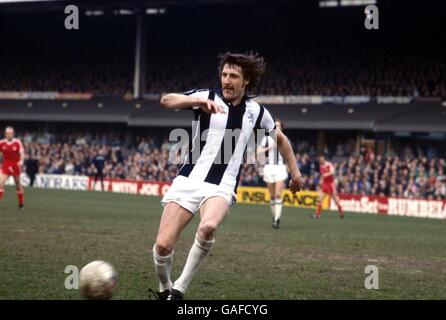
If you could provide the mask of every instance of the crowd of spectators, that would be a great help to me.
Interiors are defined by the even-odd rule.
[[[369,195],[403,197],[416,197],[432,199],[446,199],[446,162],[444,158],[435,158],[429,159],[424,156],[412,158],[405,158],[390,155],[385,157],[378,156],[367,159],[362,155],[357,156],[349,156],[335,164],[335,175],[337,182],[337,191],[341,193],[361,195]],[[307,155],[299,156],[298,164],[302,171],[305,178],[306,188],[312,190],[317,190],[319,182],[318,164]]]
[[[350,143],[337,143],[334,153],[324,152],[326,157],[334,164],[338,192],[347,194],[404,197],[414,197],[446,200],[446,158],[438,153],[436,149],[430,147],[425,150],[418,146],[415,148],[407,146],[401,149],[399,153],[392,151],[385,156],[376,156],[371,148],[361,147],[356,155]],[[318,190],[320,183],[319,164],[313,146],[309,152],[296,153],[297,164],[305,180],[305,190]],[[262,181],[256,175],[255,167],[251,165],[245,165],[246,176],[242,174],[243,183],[250,185],[263,185]],[[299,145],[294,149],[299,150]]]
[[[380,51],[350,50],[344,52],[296,51],[289,50],[281,54],[266,52],[267,71],[254,94],[273,95],[322,95],[335,96],[358,95],[379,96],[446,97],[446,59],[413,55],[390,55]],[[15,55],[0,54],[4,62],[0,68],[0,91],[48,91],[71,92],[91,92],[97,95],[125,96],[131,94],[133,88],[131,55],[122,53],[122,57],[113,50],[103,56],[100,51],[80,54],[58,55],[45,54],[37,63],[32,56],[19,58]],[[183,59],[175,59],[176,52],[166,51],[150,53],[147,57],[145,91],[151,94],[159,94],[165,92],[183,92],[193,88],[219,87],[215,56],[184,52]]]
[[[145,65],[140,66],[146,76],[145,91],[152,94],[175,91],[180,92],[199,87],[214,87],[219,85],[217,70],[217,54],[227,51],[256,51],[265,57],[267,64],[266,73],[259,85],[258,94],[312,95],[429,96],[446,97],[446,55],[432,32],[437,30],[428,25],[407,25],[404,16],[395,16],[378,38],[373,38],[374,33],[361,34],[355,26],[357,21],[347,14],[343,17],[315,8],[303,8],[296,7],[268,9],[254,5],[235,11],[230,6],[208,7],[191,7],[170,8],[168,14],[149,16],[145,22]],[[44,16],[38,15],[20,19],[13,15],[4,17],[0,26],[2,33],[0,56],[0,91],[64,91],[91,92],[95,94],[125,96],[133,91],[133,75],[135,67],[135,16],[123,17],[105,15],[101,17],[83,17],[81,29],[67,32],[60,24],[60,15]],[[231,23],[221,23],[221,17],[231,16]],[[267,23],[256,23],[254,29],[249,21],[267,21]]]
[[[279,54],[266,51],[267,72],[260,82],[255,93],[266,95],[315,95],[338,96],[356,95],[377,96],[404,96],[419,97],[434,96],[439,97],[446,96],[446,59],[430,57],[416,53],[405,55],[390,55],[379,50],[355,49],[342,51],[294,50],[292,48]],[[147,78],[147,92],[156,93],[174,91],[181,92],[191,88],[200,87],[218,87],[218,81],[215,57],[207,57],[200,54],[191,54],[186,63],[176,61],[174,57],[175,53],[169,54],[164,53],[149,59]]]
[[[263,94],[314,95],[342,96],[353,95],[380,96],[406,96],[419,97],[434,96],[441,97],[446,95],[446,66],[444,58],[428,56],[413,51],[403,55],[391,54],[379,49],[350,49],[341,51],[335,50],[328,52],[317,50],[294,52],[273,56],[270,60],[270,67],[267,75],[260,85],[259,91]]]
[[[170,144],[164,142],[161,146],[153,139],[137,138],[136,147],[132,147],[130,141],[120,140],[116,135],[110,134],[93,135],[73,134],[62,136],[45,133],[41,135],[36,135],[29,133],[25,133],[23,139],[27,158],[39,159],[38,173],[82,175],[94,176],[97,170],[94,164],[94,158],[100,153],[104,154],[106,158],[103,172],[105,177],[109,178],[143,180],[170,181],[177,174],[177,166],[169,161]]]
[[[83,133],[71,133],[67,135],[37,134],[26,133],[21,137],[24,142],[27,159],[38,159],[38,173],[82,175],[94,176],[96,172],[93,159],[100,153],[105,155],[104,177],[109,178],[162,181],[171,181],[177,174],[179,165],[172,162],[172,144],[165,140],[160,141],[140,136],[124,139],[112,134],[90,135]],[[335,145],[331,153],[327,148],[324,152],[327,158],[334,163],[338,192],[352,194],[426,198],[433,199],[446,199],[446,159],[434,149],[423,150],[419,148],[406,147],[401,149],[399,154],[392,152],[385,156],[376,156],[370,148],[361,147],[357,155],[353,151],[352,141],[344,141]],[[301,141],[294,144],[298,166],[304,177],[306,190],[317,190],[320,182],[319,168],[315,146],[307,141]],[[240,185],[263,186],[264,183],[259,172],[259,166],[254,164],[243,164]]]
[[[2,62],[0,66],[0,91],[9,91],[66,92],[72,92],[91,93],[102,96],[123,96],[132,90],[132,73],[130,52],[120,51],[116,49],[108,50],[106,54],[101,50],[90,47],[90,51],[86,48],[68,48],[58,53],[50,47],[42,46],[40,50],[40,55],[36,57],[35,52],[18,48],[11,52],[0,50],[0,58]]]

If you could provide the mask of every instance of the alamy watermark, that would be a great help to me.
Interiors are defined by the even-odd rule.
[[[169,162],[173,164],[196,164],[198,160],[203,153],[214,157],[213,164],[226,164],[243,159],[243,163],[250,164],[265,164],[268,159],[277,159],[279,155],[277,139],[277,133],[275,129],[268,131],[264,129],[249,130],[233,129],[210,129],[200,130],[200,124],[197,120],[192,122],[192,132],[191,136],[187,130],[180,128],[172,130],[169,135],[169,142],[174,143],[169,152]],[[258,153],[258,147],[264,138],[268,136],[268,150],[262,153]]]
[[[364,285],[366,289],[370,290],[375,289],[373,290],[378,290],[379,288],[379,270],[377,266],[373,265],[369,265],[365,267],[364,272],[364,273],[368,275],[365,279],[364,281]]]
[[[364,273],[367,275],[364,281],[364,287],[368,290],[379,290],[379,270],[377,266],[373,265],[367,265],[364,270]],[[79,268],[74,265],[67,265],[64,270],[64,274],[65,273],[69,275],[65,278],[64,285],[67,290],[79,290]]]
[[[79,269],[77,266],[73,265],[67,265],[64,270],[64,273],[69,274],[65,279],[64,284],[65,288],[69,290],[78,290],[79,288]]]
[[[79,10],[77,6],[75,5],[67,5],[64,10],[64,14],[68,14],[64,21],[64,25],[67,30],[78,30],[79,28]]]
[[[365,8],[364,12],[366,16],[364,21],[364,25],[367,30],[375,29],[379,29],[379,11],[377,6],[375,5],[370,5]]]

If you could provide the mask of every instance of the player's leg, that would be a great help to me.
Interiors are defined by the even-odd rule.
[[[319,219],[321,214],[323,201],[325,197],[325,192],[322,191],[324,190],[319,190],[319,193],[317,203],[316,212],[314,217]]]
[[[97,170],[94,174],[93,190],[93,191],[97,190],[94,188],[96,188],[96,184],[98,179],[98,173]]]
[[[153,254],[156,272],[160,282],[160,291],[163,292],[172,288],[171,273],[174,249],[177,241],[181,232],[193,217],[192,213],[174,202],[170,202],[165,205],[161,219],[159,230],[153,250]]]
[[[181,275],[175,282],[173,288],[171,298],[174,299],[181,299],[183,295],[186,291],[193,277],[196,273],[201,263],[208,255],[215,241],[215,233],[220,224],[222,223],[228,214],[229,210],[229,203],[224,197],[216,196],[208,199],[204,202],[200,209],[201,220],[196,234],[194,242],[190,251],[185,265]]]
[[[30,181],[30,187],[33,187],[35,182],[36,176],[36,174],[35,173],[31,173],[30,175],[29,173]]]
[[[335,203],[338,209],[339,214],[340,218],[344,218],[344,215],[342,207],[339,200],[339,197],[336,192],[334,192],[331,194],[331,198]]]
[[[5,174],[0,171],[0,201],[3,198],[5,185],[7,180],[9,176]]]
[[[279,228],[280,221],[281,217],[283,204],[282,197],[282,192],[285,186],[283,181],[277,181],[275,184],[275,228]]]
[[[275,204],[276,196],[276,188],[275,183],[268,182],[267,185],[268,190],[270,197],[270,206],[272,214],[273,219],[273,223],[274,223],[276,215],[276,202]]]
[[[18,175],[13,177],[15,183],[18,200],[19,209],[23,208],[24,206],[24,189],[21,184],[20,179],[20,175]]]
[[[104,175],[102,170],[100,170],[99,175],[99,177],[101,185],[101,190],[104,191]]]

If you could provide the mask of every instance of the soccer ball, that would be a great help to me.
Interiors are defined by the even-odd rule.
[[[101,260],[97,260],[88,264],[81,269],[79,276],[79,287],[81,295],[83,298],[95,300],[100,300],[111,299],[117,288],[117,273],[114,268],[110,263]]]

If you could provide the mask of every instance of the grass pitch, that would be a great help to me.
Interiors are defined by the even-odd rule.
[[[217,234],[217,240],[211,255],[203,265],[189,288],[186,298],[191,299],[446,299],[446,221],[349,213],[342,222],[334,212],[326,212],[320,220],[309,219],[313,210],[284,208],[281,230],[271,229],[271,215],[268,206],[236,205]],[[66,265],[77,265],[79,269],[92,260],[102,259],[111,262],[119,272],[119,289],[115,299],[148,299],[148,288],[158,289],[151,253],[161,213],[160,198],[92,192],[79,192],[33,189],[26,189],[26,209],[19,212],[14,189],[8,188],[4,198],[0,203],[0,299],[79,299],[79,291],[65,289],[64,282],[68,274],[64,273]],[[192,242],[199,218],[196,216],[184,232],[177,246],[174,261],[174,278],[178,277]],[[376,265],[379,269],[379,290],[367,290],[364,286],[365,275],[364,270],[367,265]]]

